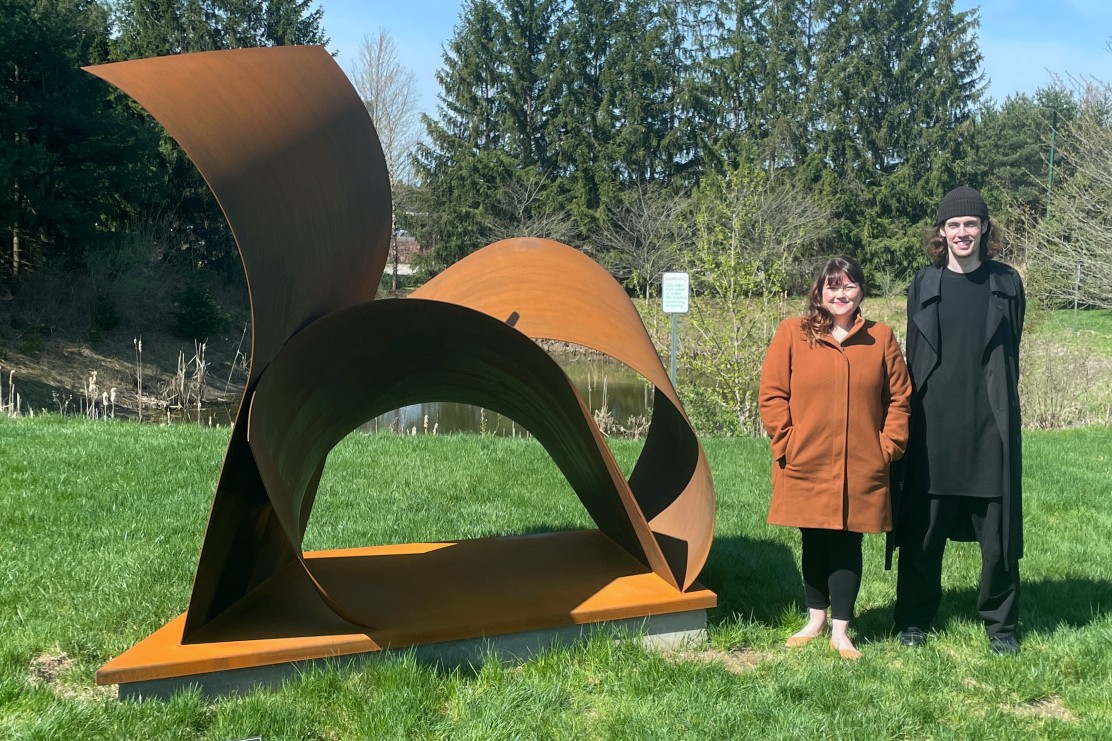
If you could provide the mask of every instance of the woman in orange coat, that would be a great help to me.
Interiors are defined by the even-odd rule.
[[[860,313],[864,278],[860,265],[848,257],[829,259],[810,290],[807,315],[782,321],[764,358],[759,395],[761,418],[771,439],[773,496],[767,522],[802,529],[802,570],[809,622],[786,642],[788,647],[800,646],[827,632],[827,611],[830,615],[830,645],[845,658],[861,657],[847,633],[859,587],[862,568],[862,534],[890,531],[892,524],[889,482],[889,464],[902,456],[908,439],[911,385],[902,353],[890,327],[863,319]]]

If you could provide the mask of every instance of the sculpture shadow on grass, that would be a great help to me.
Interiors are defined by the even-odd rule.
[[[707,619],[715,625],[742,617],[767,624],[776,622],[788,611],[801,607],[803,590],[796,560],[790,548],[778,542],[750,538],[742,536],[717,536],[701,578],[718,596],[718,606],[711,611]]]

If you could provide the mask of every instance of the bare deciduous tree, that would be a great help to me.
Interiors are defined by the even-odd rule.
[[[650,296],[650,290],[664,271],[679,268],[681,246],[690,240],[681,215],[687,207],[687,198],[658,186],[640,185],[628,191],[619,199],[607,205],[607,217],[601,230],[595,240],[601,261],[616,278],[625,282],[647,300]]]
[[[359,58],[351,70],[351,78],[372,119],[382,146],[391,181],[392,205],[391,251],[393,266],[392,290],[397,290],[398,254],[396,222],[400,184],[409,182],[411,155],[420,138],[418,102],[419,97],[414,74],[400,62],[395,45],[388,32],[381,28],[375,38],[365,37],[360,46]]]
[[[759,380],[761,360],[783,308],[772,305],[782,301],[788,275],[794,264],[830,230],[830,210],[798,187],[770,182],[764,173],[741,168],[721,176],[708,176],[693,197],[690,215],[693,231],[692,248],[688,256],[693,292],[688,326],[694,334],[684,352],[688,368],[709,382],[709,389],[702,393],[709,415],[723,431],[759,433],[761,429],[752,396]]]
[[[567,210],[553,205],[551,201],[545,198],[546,190],[552,186],[541,174],[531,170],[518,172],[503,188],[501,198],[493,213],[484,220],[484,238],[491,242],[514,237],[541,237],[567,243],[573,242],[577,231],[574,221]]]
[[[1083,92],[1079,116],[1061,133],[1062,150],[1074,169],[1067,179],[1056,185],[1049,201],[1049,214],[1034,227],[1024,232],[1029,279],[1033,293],[1053,305],[1072,305],[1075,301],[1082,306],[1112,308],[1112,212],[1109,208],[1112,197],[1112,86],[1089,84]]]

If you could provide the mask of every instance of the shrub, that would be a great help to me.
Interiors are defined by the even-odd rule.
[[[189,285],[175,297],[175,308],[172,314],[174,333],[184,339],[204,339],[219,333],[229,325],[230,317],[222,308],[209,290],[193,285]]]

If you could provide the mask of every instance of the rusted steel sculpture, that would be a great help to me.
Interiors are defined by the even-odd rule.
[[[568,342],[594,349],[627,365],[655,385],[653,415],[644,448],[628,482],[615,473],[613,492],[603,496],[621,503],[636,531],[642,519],[652,532],[654,543],[644,547],[642,561],[680,590],[691,586],[708,557],[714,525],[714,492],[707,460],[637,311],[620,285],[599,265],[575,249],[547,240],[518,238],[495,243],[461,260],[413,293],[412,298],[433,299],[466,306],[502,320],[527,337]],[[589,497],[575,489],[600,528],[635,555],[638,549],[598,510],[600,491]],[[595,446],[606,453],[607,466],[614,467],[608,449],[585,407],[579,399]],[[564,463],[553,453],[553,457],[565,472]]]
[[[390,196],[386,165],[372,123],[350,83],[323,48],[286,47],[205,53],[118,63],[87,68],[143,105],[183,147],[215,193],[235,236],[247,276],[252,316],[252,355],[249,376],[217,487],[180,642],[190,644],[233,639],[243,632],[237,621],[250,595],[273,589],[272,576],[292,570],[300,575],[287,600],[314,594],[334,615],[372,637],[391,633],[374,598],[359,588],[358,576],[302,552],[302,541],[327,454],[344,436],[377,414],[422,400],[458,401],[486,407],[515,419],[531,431],[552,457],[603,534],[680,593],[690,588],[708,556],[714,521],[714,493],[706,458],[640,319],[621,287],[600,266],[570,247],[542,239],[511,239],[491,245],[451,267],[406,300],[373,300],[389,252]],[[591,347],[628,365],[655,385],[654,415],[641,458],[626,482],[577,390],[560,368],[534,341],[540,337]],[[281,625],[282,613],[258,619]]]

